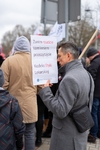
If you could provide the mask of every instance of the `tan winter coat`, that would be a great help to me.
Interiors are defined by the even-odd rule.
[[[37,101],[36,97],[37,91],[42,87],[40,86],[34,86],[32,83],[32,70],[31,59],[31,55],[29,53],[21,52],[16,52],[14,55],[7,58],[6,59],[3,63],[1,67],[4,72],[5,80],[4,86],[2,86],[6,89],[14,96],[18,99],[22,112],[24,118],[24,122],[27,123],[32,123],[37,121]]]

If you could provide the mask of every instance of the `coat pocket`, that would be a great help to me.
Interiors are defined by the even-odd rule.
[[[53,120],[52,124],[55,128],[60,129],[62,129],[62,123],[60,119],[54,117]]]

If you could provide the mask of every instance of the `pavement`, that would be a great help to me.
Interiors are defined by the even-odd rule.
[[[50,138],[42,138],[42,141],[43,143],[38,149],[37,146],[35,150],[49,150],[50,140]],[[100,150],[100,139],[97,139],[95,144],[91,143],[87,143],[87,150]]]

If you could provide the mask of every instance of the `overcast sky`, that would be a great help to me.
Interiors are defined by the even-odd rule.
[[[19,24],[23,25],[25,27],[29,27],[33,24],[36,23],[40,23],[41,9],[41,1],[43,0],[0,0],[0,42],[2,38],[2,36],[3,36],[5,32],[10,31],[8,30],[12,31],[15,26]],[[89,4],[90,8],[94,8],[96,4],[96,1],[92,0],[80,0],[82,1],[82,5],[85,5],[87,3]]]

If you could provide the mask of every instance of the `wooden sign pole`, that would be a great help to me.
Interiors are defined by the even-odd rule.
[[[92,41],[97,34],[98,33],[98,29],[96,29],[96,30],[89,41],[86,46],[83,50],[78,59],[81,59],[84,54],[90,45]]]

